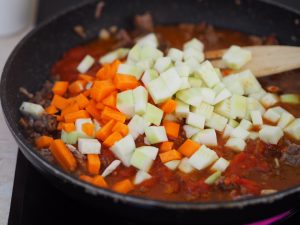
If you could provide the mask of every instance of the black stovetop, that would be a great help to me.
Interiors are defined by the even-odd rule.
[[[67,225],[72,224],[72,225],[117,224],[134,224],[134,223],[122,220],[112,213],[110,214],[102,213],[86,206],[83,206],[78,202],[70,198],[55,188],[38,172],[30,164],[19,150],[17,161],[11,206],[8,225],[61,225],[59,224]],[[40,1],[39,6],[39,12],[37,18],[38,22],[40,22],[48,17],[69,6],[71,1],[72,4],[84,1],[85,0],[52,0],[50,1]],[[300,208],[299,211],[280,221],[275,224],[285,224],[287,225],[300,224]],[[291,5],[300,7],[300,0],[291,0],[285,1],[281,0],[277,0],[285,3],[289,2]],[[106,218],[109,218],[110,223],[108,223]]]

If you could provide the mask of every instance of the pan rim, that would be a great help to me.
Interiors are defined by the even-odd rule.
[[[170,201],[156,200],[142,197],[120,194],[110,190],[96,187],[81,180],[62,170],[62,169],[51,163],[38,154],[28,142],[10,115],[9,110],[7,107],[6,82],[9,71],[20,48],[22,48],[25,43],[37,33],[46,26],[59,18],[77,10],[82,7],[94,4],[99,1],[93,0],[92,1],[84,2],[73,6],[49,18],[38,25],[25,36],[16,46],[10,55],[3,69],[0,86],[0,94],[2,109],[6,123],[13,136],[17,142],[21,150],[27,159],[30,157],[29,161],[33,160],[48,173],[60,179],[68,182],[78,187],[83,189],[88,193],[92,195],[100,195],[107,198],[110,198],[115,201],[142,207],[156,207],[168,209],[183,210],[211,210],[218,209],[241,208],[248,206],[259,204],[266,204],[274,202],[283,198],[300,192],[300,185],[286,189],[270,195],[241,199],[226,201],[198,202],[186,202]],[[271,2],[268,0],[258,0],[265,4],[274,6],[294,13],[300,16],[300,11],[282,4]],[[36,167],[38,166],[33,163],[30,163]]]

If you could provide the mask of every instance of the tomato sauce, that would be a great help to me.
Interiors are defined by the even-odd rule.
[[[225,148],[224,145],[227,141],[218,136],[219,145],[214,148],[218,155],[232,161],[229,167],[221,178],[219,184],[210,186],[203,182],[212,172],[208,170],[196,171],[189,174],[185,174],[177,170],[172,171],[162,164],[158,156],[149,173],[154,177],[139,185],[132,191],[129,194],[142,197],[156,199],[176,201],[217,201],[234,199],[242,196],[259,195],[262,189],[273,189],[280,190],[295,186],[300,184],[300,167],[292,167],[281,163],[278,165],[274,162],[280,156],[280,152],[286,147],[284,139],[276,146],[265,144],[259,140],[255,141],[249,140],[245,151],[240,153],[236,153]],[[195,25],[185,24],[177,26],[156,26],[154,30],[165,48],[170,46],[178,48],[182,48],[183,43],[194,37],[199,38],[205,45],[206,50],[226,48],[233,44],[243,46],[258,44],[265,44],[277,42],[272,36],[264,39],[230,30],[222,29],[217,29],[203,24]],[[59,75],[62,80],[75,80],[78,74],[76,68],[78,64],[85,55],[89,54],[96,59],[115,48],[117,41],[113,36],[108,40],[97,40],[74,48],[65,53],[63,57],[52,67],[52,75]],[[300,81],[300,72],[299,70],[260,79],[264,87],[271,85],[277,85],[282,92],[299,93]],[[131,167],[127,168],[121,165],[109,176],[106,179],[110,185],[125,178],[133,178],[137,171]],[[103,169],[107,167],[115,158],[110,150],[103,148],[100,156]],[[299,105],[292,105],[282,104],[281,106],[285,108],[289,111],[296,117],[300,117],[300,109]],[[179,139],[174,140],[176,150],[183,143],[186,138],[183,130],[181,130]],[[87,74],[94,75],[100,67],[97,63]],[[143,136],[140,136],[136,142],[137,146],[144,145]],[[87,172],[82,167],[77,173]]]

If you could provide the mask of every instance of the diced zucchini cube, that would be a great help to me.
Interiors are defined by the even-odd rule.
[[[66,131],[62,130],[61,133],[61,138],[64,143],[69,144],[76,144],[80,134],[76,131],[74,131],[67,133]]]
[[[137,64],[139,61],[147,60],[151,60],[153,63],[154,65],[154,61],[159,58],[163,56],[163,53],[161,51],[154,47],[149,45],[144,45],[146,46],[142,46],[142,48],[140,52],[140,58],[138,62],[137,60]]]
[[[157,71],[152,69],[148,69],[147,71],[146,69],[141,79],[146,88],[147,86],[148,88],[148,84],[153,80],[154,80],[159,77],[159,75]]]
[[[230,136],[234,138],[239,138],[244,140],[247,139],[248,135],[249,137],[249,131],[248,131],[245,129],[239,126],[235,128],[232,131]]]
[[[127,167],[131,166],[130,165],[131,158],[133,153],[136,148],[135,142],[133,138],[129,133],[128,135],[123,138],[115,143],[110,149],[118,159],[120,159],[125,166]]]
[[[137,44],[139,44],[141,46],[151,46],[155,48],[157,48],[159,43],[158,44],[158,40],[155,34],[154,33],[150,33],[137,40]]]
[[[191,138],[192,136],[200,131],[200,129],[193,126],[187,125],[185,125],[184,124],[183,129],[185,132],[187,138]]]
[[[254,110],[250,112],[251,118],[253,125],[258,126],[264,125],[263,124],[262,115],[260,111],[258,110]]]
[[[214,112],[215,112],[227,118],[231,119],[235,119],[236,117],[237,116],[233,114],[231,108],[231,99],[226,99],[222,101],[221,102],[214,106]]]
[[[197,87],[195,88],[199,87],[202,87],[203,85],[202,79],[194,77],[189,77],[188,80],[191,87]]]
[[[44,113],[44,109],[41,105],[29,102],[23,102],[20,107],[19,109],[23,115],[30,116],[34,118],[39,118]]]
[[[88,55],[86,55],[82,60],[77,67],[77,70],[81,73],[85,73],[92,67],[95,62],[95,60],[92,56]]]
[[[115,61],[115,60],[124,58],[128,55],[129,51],[129,49],[127,48],[119,48],[106,54],[99,59],[99,63],[103,65],[104,64],[109,64]]]
[[[270,108],[263,114],[263,118],[273,123],[277,123],[279,120],[281,116],[280,117],[280,113],[279,113],[275,110],[271,108]]]
[[[228,90],[233,94],[240,95],[244,95],[244,90],[243,85],[238,75],[239,74],[233,74],[228,76],[227,76],[222,79],[224,80],[222,80]]]
[[[248,138],[252,140],[255,140],[259,138],[259,136],[258,132],[251,131],[249,134]]]
[[[135,105],[135,113],[139,115],[143,115],[146,111],[148,100],[148,93],[146,89],[142,86],[139,86],[133,90],[133,96]]]
[[[228,121],[228,119],[216,113],[213,113],[211,117],[205,121],[205,126],[209,127],[221,132],[223,131]]]
[[[200,66],[199,62],[194,58],[191,57],[187,59],[187,61],[186,59],[184,63],[189,66],[191,74],[194,74],[199,66]]]
[[[174,48],[170,48],[168,52],[168,55],[167,55],[173,62],[182,61],[183,57],[183,52],[181,50]]]
[[[165,82],[167,86],[171,93],[171,95],[175,94],[180,88],[182,84],[182,81],[180,77],[174,67],[173,67],[171,68],[170,68],[164,72],[161,73],[160,76]]]
[[[133,91],[131,90],[128,90],[121,92],[117,94],[117,101],[116,106],[118,110],[126,115],[127,119],[133,117],[135,113],[135,106],[134,102]]]
[[[152,159],[153,160],[155,160],[157,156],[158,152],[158,148],[151,146],[142,146],[137,148],[136,147],[135,151],[139,151],[146,155],[148,157]]]
[[[297,94],[284,94],[280,96],[280,101],[284,103],[293,104],[300,104],[300,96]]]
[[[200,144],[203,144],[209,146],[216,146],[218,145],[216,133],[214,129],[204,129],[206,130],[201,130],[197,133],[192,136],[192,140]]]
[[[162,126],[157,126],[159,127],[153,126],[151,126],[146,128],[145,132],[147,139],[148,140],[150,144],[155,144],[163,142],[168,141],[165,128]]]
[[[229,166],[230,162],[222,157],[221,157],[212,165],[211,169],[214,171],[217,171],[224,172],[227,168]]]
[[[230,91],[226,88],[225,88],[217,94],[214,101],[214,105],[219,103],[225,100],[226,99],[230,98],[232,95]]]
[[[184,42],[183,49],[188,49],[190,48],[195,49],[201,52],[203,52],[204,48],[204,44],[199,40],[195,38],[194,38],[189,41],[185,43]]]
[[[264,125],[260,131],[259,132],[259,138],[266,143],[270,144],[274,144],[274,145],[278,143],[278,142],[284,134],[281,128],[277,126],[274,126]]]
[[[191,112],[189,112],[187,117],[186,119],[186,123],[195,127],[202,129],[204,128],[205,121],[205,117],[203,115]]]
[[[78,141],[78,150],[83,154],[100,154],[101,152],[101,143],[96,139],[91,139],[79,138]]]
[[[221,171],[217,171],[215,172],[206,179],[205,179],[204,183],[206,183],[208,185],[213,185],[221,176]]]
[[[216,161],[218,158],[216,152],[210,149],[204,145],[202,145],[199,150],[196,151],[188,160],[191,165],[195,168],[199,170],[205,169],[206,168]]]
[[[149,103],[147,103],[147,106],[145,114],[143,116],[144,119],[149,122],[158,126],[162,123],[161,122],[163,115],[163,111],[157,107]]]
[[[144,182],[144,181],[149,179],[153,177],[148,173],[142,170],[140,170],[136,173],[133,183],[135,184],[133,185],[138,185]]]
[[[280,117],[280,120],[279,120],[277,125],[283,129],[291,123],[295,118],[293,115],[288,112],[283,112]]]
[[[200,94],[202,98],[202,101],[212,105],[215,103],[215,93],[212,89],[208,88],[206,88],[202,87],[204,88],[199,88],[200,90]]]
[[[225,138],[227,138],[231,136],[231,133],[234,129],[231,125],[227,124],[223,132],[223,133],[222,137]]]
[[[191,107],[191,111],[195,113],[203,115],[206,119],[209,119],[211,117],[214,110],[214,106],[211,105],[207,103],[203,102],[201,102],[199,106],[196,107],[194,106]]]
[[[202,79],[209,88],[211,88],[213,87],[220,82],[220,81],[219,77],[211,63],[208,61],[204,61],[196,70],[196,75],[201,77]]]
[[[233,45],[226,51],[222,58],[228,67],[232,69],[238,70],[240,69],[251,60],[252,56],[251,51],[244,49],[241,48],[241,47]]]
[[[136,78],[138,81],[141,77],[143,73],[143,70],[139,67],[135,65],[125,64],[120,64],[117,71],[118,74],[129,75],[136,77]]]
[[[246,146],[246,142],[241,138],[229,138],[226,143],[225,146],[226,147],[235,151],[239,152],[244,151],[244,150]]]
[[[87,123],[89,124],[93,124],[92,120],[89,118],[85,118],[83,119],[77,119],[75,122],[75,127],[79,137],[84,138],[94,138],[95,136],[95,131],[94,134],[92,136],[88,136],[88,134],[86,134],[83,130],[82,125]]]
[[[140,135],[144,134],[146,127],[150,126],[150,122],[147,121],[142,117],[138,115],[135,115],[130,121],[128,124],[129,133],[131,134],[134,140]]]
[[[186,158],[182,158],[178,167],[178,169],[182,172],[187,174],[192,172],[194,169],[194,167],[190,164],[189,159],[185,157]]]
[[[155,104],[159,104],[172,97],[172,92],[168,87],[166,83],[163,79],[162,77],[159,77],[153,80],[148,83],[147,88]]]
[[[181,90],[176,93],[176,97],[185,103],[193,106],[197,106],[202,102],[201,89],[202,88],[188,88],[190,89],[182,90]]]
[[[248,131],[253,127],[251,126],[253,126],[251,122],[245,119],[242,119],[238,127],[240,127]]]
[[[296,119],[289,124],[284,130],[287,134],[296,140],[300,141],[300,118],[298,118]]]
[[[137,67],[141,68],[143,71],[150,69],[153,67],[154,61],[151,59],[143,59],[145,60],[141,60],[136,63],[135,63]],[[128,61],[127,62],[128,64]]]
[[[177,99],[176,100],[176,107],[175,112],[176,116],[182,118],[186,118],[189,112],[190,112],[189,107],[189,105]]]
[[[170,58],[168,57],[161,57],[157,59],[154,65],[155,70],[159,72],[160,73],[164,72],[165,71],[172,66],[172,62]]]
[[[142,152],[140,151],[134,151],[134,152],[131,158],[130,163],[131,165],[140,170],[147,172],[149,171],[153,163],[153,160]]]
[[[205,57],[203,52],[193,48],[186,48],[188,49],[184,49],[183,53],[183,57],[186,62],[189,58],[194,58],[196,61],[200,63],[200,62],[204,61]]]
[[[240,79],[243,86],[244,91],[246,95],[247,95],[260,92],[262,89],[261,85],[260,84],[256,78],[249,69],[240,73],[239,74]]]
[[[175,68],[180,77],[189,77],[191,74],[191,70],[189,65],[185,62],[177,61],[175,64]]]
[[[275,94],[271,93],[267,93],[267,94],[263,96],[260,100],[260,101],[266,109],[267,108],[268,108],[278,103],[279,101],[279,97]]]
[[[121,161],[119,160],[115,160],[111,162],[108,167],[107,166],[101,175],[103,177],[105,177],[112,173],[121,163]]]
[[[241,119],[242,119],[246,117],[247,109],[247,97],[242,96],[238,95],[233,95],[231,98],[231,111],[233,118],[233,119],[237,117]]]
[[[171,170],[176,170],[179,165],[181,161],[182,160],[171,160],[173,161],[165,162],[167,163],[163,164]]]
[[[177,90],[182,90],[186,89],[191,88],[191,86],[189,82],[189,78],[187,77],[181,77],[181,85],[179,89]]]

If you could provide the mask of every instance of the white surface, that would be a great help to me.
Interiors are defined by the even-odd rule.
[[[17,145],[11,134],[8,129],[4,120],[3,112],[1,107],[0,112],[0,225],[8,224],[7,223],[9,213],[11,196],[13,184],[15,168],[17,152]],[[7,58],[14,47],[23,36],[27,33],[29,29],[10,37],[0,38],[0,77]]]

